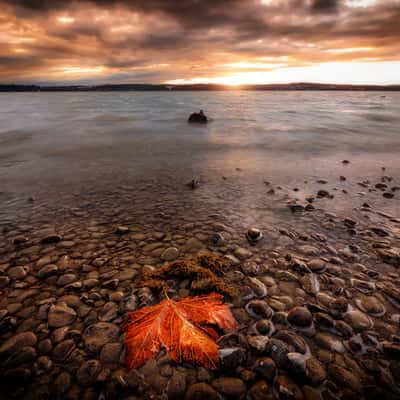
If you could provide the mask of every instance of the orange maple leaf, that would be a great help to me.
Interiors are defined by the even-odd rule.
[[[167,298],[157,305],[146,307],[129,314],[128,319],[122,328],[126,331],[125,340],[128,369],[137,368],[156,356],[162,348],[166,349],[171,359],[177,362],[189,362],[211,369],[218,368],[218,347],[215,341],[220,336],[214,328],[216,326],[222,329],[236,329],[236,323],[228,306],[222,303],[222,295],[215,293],[203,296],[188,297],[176,300]]]

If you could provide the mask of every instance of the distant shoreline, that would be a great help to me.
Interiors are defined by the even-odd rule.
[[[92,91],[98,91],[102,92],[111,91],[228,91],[235,90],[258,91],[386,91],[390,92],[395,91],[400,91],[400,85],[352,85],[330,84],[306,83],[293,83],[289,84],[242,85],[236,86],[209,84],[194,84],[176,85],[154,84],[114,84],[92,85],[56,85],[56,86],[42,85],[0,84],[0,92],[70,92],[81,91],[85,92]]]

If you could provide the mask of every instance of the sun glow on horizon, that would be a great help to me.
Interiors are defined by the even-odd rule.
[[[57,72],[60,72],[64,74],[74,74],[72,75],[79,74],[99,74],[103,73],[106,69],[102,66],[90,67],[84,67],[70,66],[68,67],[62,67],[57,69]]]
[[[285,67],[272,70],[258,71],[238,72],[223,76],[206,77],[188,78],[189,79],[182,78],[163,82],[167,84],[218,84],[232,86],[259,84],[274,84],[300,82],[331,83],[336,84],[394,84],[400,82],[400,60],[398,61],[370,62],[336,62],[322,63],[309,66],[299,67]],[[375,82],[371,82],[371,75],[376,77]]]

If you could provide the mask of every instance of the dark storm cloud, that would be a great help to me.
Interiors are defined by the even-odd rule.
[[[92,69],[98,74],[102,67],[110,77],[150,77],[154,79],[172,79],[174,74],[189,76],[193,71],[211,74],[220,73],[222,65],[245,59],[249,64],[263,57],[287,57],[293,65],[304,65],[308,63],[319,62],[374,58],[381,61],[395,59],[400,53],[400,4],[390,0],[377,0],[376,5],[368,7],[349,7],[348,0],[132,0],[0,0],[0,49],[1,79],[7,79],[16,73],[28,76],[51,71],[55,74],[64,68],[71,74],[71,67],[78,66],[88,71]],[[342,48],[374,48],[371,52],[356,51],[339,52]]]
[[[312,0],[311,5],[311,9],[315,11],[322,12],[329,12],[336,11],[339,5],[337,0]]]

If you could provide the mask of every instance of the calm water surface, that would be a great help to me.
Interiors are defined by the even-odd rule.
[[[291,189],[320,178],[338,180],[339,175],[351,175],[354,181],[378,176],[383,166],[390,175],[398,176],[400,166],[400,93],[356,92],[264,92],[231,91],[227,92],[119,92],[89,93],[9,93],[0,95],[0,191],[5,200],[35,196],[52,199],[53,194],[105,191],[121,185],[155,183],[147,190],[152,200],[160,197],[158,189],[161,185],[170,185],[170,191],[180,190],[184,182],[195,177],[204,182],[212,201],[219,193],[222,183],[232,184],[232,193],[245,193],[251,196],[265,180]],[[189,125],[186,121],[189,114],[201,108],[213,119],[210,124],[199,126]],[[344,159],[352,160],[347,168],[340,162]],[[313,188],[303,188],[304,195]]]

